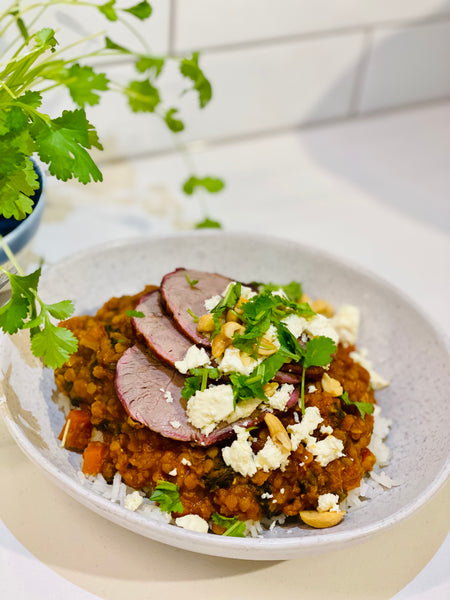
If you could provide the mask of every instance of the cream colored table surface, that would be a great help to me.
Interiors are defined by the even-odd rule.
[[[399,286],[450,335],[450,238],[450,106],[445,104],[341,125],[198,150],[195,157],[200,172],[219,173],[227,180],[227,191],[208,202],[210,212],[230,230],[259,231],[305,242],[356,262]],[[0,427],[0,514],[4,525],[0,530],[0,598],[85,600],[89,598],[142,600],[165,597],[214,598],[352,599],[391,599],[399,590],[398,600],[443,600],[450,597],[448,570],[449,543],[439,550],[449,529],[450,485],[443,489],[415,515],[390,530],[350,548],[281,562],[250,562],[202,556],[153,542],[102,519],[59,490],[20,452],[2,423]],[[181,161],[176,155],[104,166],[105,184],[85,187],[48,181],[45,220],[33,244],[33,251],[51,263],[77,250],[112,239],[182,229],[199,216],[197,205],[179,195],[179,184],[184,176]]]

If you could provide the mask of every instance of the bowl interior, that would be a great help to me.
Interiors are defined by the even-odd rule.
[[[294,279],[302,282],[304,291],[311,297],[325,298],[335,306],[345,303],[358,305],[362,318],[358,347],[367,349],[376,369],[392,382],[390,387],[376,394],[385,416],[394,422],[387,442],[392,451],[392,461],[385,470],[390,477],[402,484],[376,496],[362,508],[349,514],[339,527],[329,530],[312,530],[301,527],[277,527],[260,539],[237,539],[197,534],[165,524],[156,524],[100,498],[82,486],[77,476],[79,456],[61,449],[56,438],[64,422],[63,415],[54,402],[55,392],[52,371],[43,368],[28,350],[26,335],[1,338],[0,359],[6,403],[7,424],[19,444],[30,457],[72,495],[106,517],[144,535],[184,548],[225,556],[243,556],[247,558],[287,558],[304,552],[350,542],[382,530],[409,515],[435,493],[449,473],[449,439],[444,424],[449,422],[449,404],[443,401],[450,386],[448,347],[423,315],[400,293],[382,281],[321,253],[294,243],[251,235],[203,232],[162,238],[141,239],[98,248],[64,261],[44,274],[41,289],[43,298],[53,302],[66,298],[75,300],[77,314],[94,313],[109,297],[137,292],[149,283],[158,284],[164,274],[180,266],[219,272],[241,281],[268,281],[286,283]]]

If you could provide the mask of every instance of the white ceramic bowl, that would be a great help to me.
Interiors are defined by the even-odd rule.
[[[53,374],[31,355],[24,334],[0,340],[0,369],[5,374],[0,392],[7,398],[1,407],[9,429],[22,450],[67,493],[101,515],[131,530],[155,540],[192,551],[227,557],[270,560],[290,558],[301,554],[339,548],[385,530],[409,516],[431,498],[447,478],[450,469],[448,428],[450,406],[447,399],[450,382],[448,346],[426,318],[399,292],[377,278],[338,261],[327,255],[294,243],[259,236],[206,232],[137,240],[109,245],[76,255],[45,272],[40,293],[50,302],[72,297],[78,314],[94,313],[110,296],[137,292],[149,283],[158,284],[162,275],[180,266],[220,272],[243,281],[259,280],[285,283],[295,279],[302,282],[306,293],[313,297],[325,298],[336,306],[342,303],[356,304],[361,309],[362,317],[359,346],[368,348],[371,358],[380,372],[391,381],[391,386],[376,395],[385,415],[394,421],[388,441],[393,457],[385,473],[402,484],[379,494],[358,510],[348,513],[344,521],[333,529],[315,530],[301,526],[277,527],[260,538],[233,538],[198,533],[151,521],[103,498],[81,484],[77,474],[81,457],[60,448],[57,437],[65,419],[53,400],[54,387]]]

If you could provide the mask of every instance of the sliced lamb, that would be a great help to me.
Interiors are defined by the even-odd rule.
[[[231,424],[225,424],[208,435],[204,435],[200,430],[194,427],[188,422],[185,409],[186,402],[181,395],[181,389],[184,383],[184,377],[172,369],[159,362],[155,357],[144,354],[136,345],[125,351],[118,363],[115,383],[118,396],[127,412],[134,420],[143,424],[164,436],[176,440],[190,442],[196,445],[208,446],[230,437],[234,435],[233,425],[240,425],[247,428],[262,422],[266,411],[258,409],[248,417]],[[298,390],[294,390],[288,402],[288,407],[294,406],[298,399]]]
[[[232,280],[216,273],[210,273],[194,270],[181,268],[164,276],[160,289],[163,303],[167,311],[173,318],[178,329],[196,344],[200,344],[206,347],[210,347],[210,339],[198,332],[193,317],[189,314],[188,309],[199,316],[207,312],[204,305],[205,300],[222,293]],[[195,285],[188,283],[196,281]]]
[[[135,310],[143,313],[145,317],[133,317],[132,321],[136,331],[143,337],[150,348],[156,355],[160,359],[174,368],[174,362],[183,360],[187,351],[193,343],[177,330],[172,321],[167,315],[163,313],[160,302],[160,292],[156,290],[142,297]]]

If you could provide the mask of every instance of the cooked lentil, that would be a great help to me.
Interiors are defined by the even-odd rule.
[[[289,517],[316,507],[319,495],[326,493],[337,494],[341,502],[350,490],[359,486],[362,476],[374,466],[375,458],[368,447],[373,426],[372,414],[361,418],[356,409],[323,390],[319,379],[314,375],[315,392],[305,394],[306,406],[317,406],[323,418],[322,426],[332,426],[334,436],[343,441],[345,455],[322,468],[302,443],[291,456],[284,472],[279,469],[269,472],[259,471],[252,477],[243,477],[224,464],[220,450],[220,444],[204,448],[166,438],[133,421],[126,413],[115,391],[114,381],[117,362],[126,349],[139,342],[126,312],[135,308],[140,297],[156,288],[149,286],[137,295],[111,299],[93,316],[75,316],[61,324],[73,331],[79,341],[79,349],[62,368],[56,370],[55,377],[59,390],[69,397],[73,406],[89,414],[92,427],[103,435],[103,441],[95,440],[97,455],[101,457],[98,469],[109,483],[118,471],[126,485],[150,492],[160,480],[168,480],[178,485],[185,514],[196,514],[208,520],[214,511],[223,515],[255,520],[283,513]],[[339,345],[334,359],[328,371],[329,376],[338,380],[353,400],[374,403],[375,399],[369,384],[369,373],[349,357],[355,346],[344,347]],[[263,424],[252,432],[254,453],[263,447],[268,435],[267,427]],[[72,432],[69,447],[82,451],[89,445],[84,429],[77,440]],[[293,414],[301,409],[296,406],[278,417],[285,427],[297,423]],[[316,431],[315,436],[319,440],[327,436]],[[103,444],[102,452],[98,452],[98,443]],[[213,531],[220,532],[220,527],[213,526]]]

